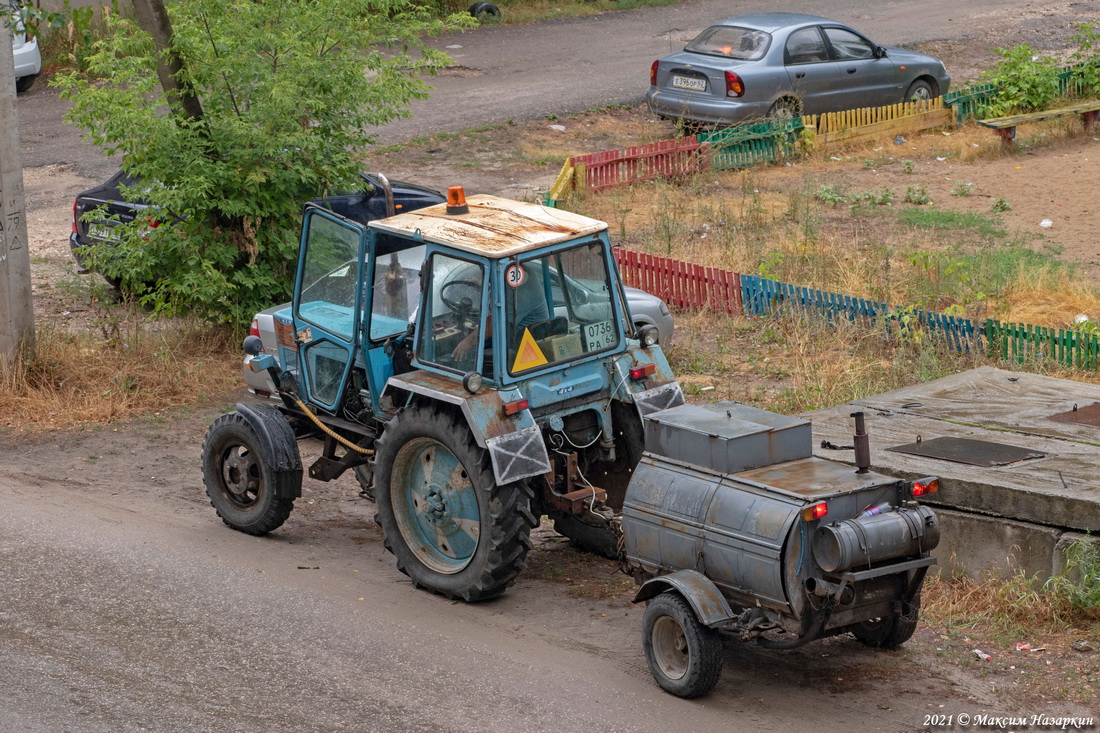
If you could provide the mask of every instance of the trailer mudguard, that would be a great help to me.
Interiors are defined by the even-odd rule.
[[[246,421],[259,440],[265,455],[269,457],[272,469],[281,472],[297,472],[297,479],[284,488],[283,498],[295,499],[301,497],[301,483],[302,465],[296,437],[286,417],[274,406],[263,404],[237,403],[236,410]]]
[[[633,600],[636,603],[648,600],[667,591],[674,590],[684,597],[692,608],[700,623],[709,627],[715,627],[730,622],[736,617],[731,607],[716,585],[703,574],[693,570],[680,570],[675,572],[650,579],[641,586]]]

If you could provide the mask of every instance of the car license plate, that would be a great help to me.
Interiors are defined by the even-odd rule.
[[[706,91],[707,83],[705,79],[690,77],[678,76],[674,75],[672,82],[673,87],[698,91]]]
[[[112,225],[100,223],[93,223],[88,226],[87,234],[90,239],[105,241],[120,241],[120,236],[114,230]]]

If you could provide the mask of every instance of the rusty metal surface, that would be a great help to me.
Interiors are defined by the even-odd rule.
[[[1027,460],[1047,457],[1045,452],[1013,445],[958,437],[939,437],[928,440],[887,448],[890,451],[982,467],[1005,466]]]
[[[750,481],[754,483],[801,497],[807,500],[821,498],[838,493],[849,492],[885,484],[893,484],[897,479],[873,472],[857,475],[855,467],[815,457],[799,460],[736,473],[736,478]]]
[[[491,257],[510,256],[548,245],[603,231],[607,228],[607,223],[563,210],[486,195],[468,196],[469,213],[448,216],[445,203],[369,223],[369,227],[413,237],[418,230],[425,241],[444,243],[469,252]]]
[[[675,589],[689,602],[700,623],[710,627],[723,625],[735,617],[730,605],[714,583],[701,573],[690,570],[680,570],[647,581],[638,591],[633,601],[637,603],[654,597],[670,589]]]
[[[1070,411],[1050,415],[1048,419],[1061,422],[1087,425],[1095,427],[1100,427],[1100,401],[1079,409],[1076,403]]]
[[[653,453],[677,459],[721,473],[735,473],[761,466],[808,457],[812,452],[811,424],[805,420],[779,415],[735,402],[719,402],[709,405],[687,404],[647,415],[646,449]]]

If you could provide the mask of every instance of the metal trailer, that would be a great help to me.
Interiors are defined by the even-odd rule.
[[[870,647],[894,648],[910,638],[918,620],[921,586],[940,536],[935,512],[914,499],[938,488],[938,480],[903,481],[870,471],[862,413],[856,414],[856,467],[812,456],[810,422],[728,402],[708,405],[684,405],[646,415],[646,451],[628,486],[622,517],[626,567],[641,584],[634,602],[647,602],[643,639],[650,670],[661,687],[684,698],[703,695],[717,683],[722,663],[721,631],[775,649],[791,649],[821,637],[848,632]]]

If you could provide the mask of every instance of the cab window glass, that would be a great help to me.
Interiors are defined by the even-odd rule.
[[[484,285],[484,268],[479,264],[438,253],[431,256],[427,293],[424,298],[424,312],[417,342],[417,357],[420,361],[432,363],[461,372],[475,371],[482,344],[482,308]]]
[[[303,262],[301,294],[298,307],[299,315],[305,320],[350,342],[354,334],[354,310],[359,274],[358,252],[360,232],[354,228],[319,214],[309,216],[309,226],[305,243],[306,249]]]
[[[419,301],[419,271],[425,259],[425,246],[421,244],[412,247],[398,248],[391,246],[380,235],[376,249],[373,281],[369,293],[371,305],[370,328],[370,339],[375,342],[404,333],[415,314]],[[413,243],[403,239],[404,244]]]

